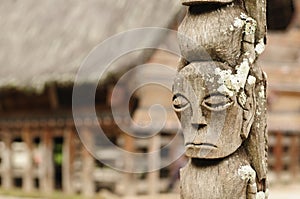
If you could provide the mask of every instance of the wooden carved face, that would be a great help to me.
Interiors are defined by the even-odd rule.
[[[180,119],[184,135],[186,155],[191,158],[203,158],[207,159],[220,158],[230,155],[240,147],[243,141],[248,135],[253,116],[253,98],[238,93],[243,90],[244,84],[253,84],[253,82],[247,80],[247,75],[238,77],[231,68],[222,63],[214,62],[193,62],[179,71],[175,79],[173,87],[173,106]],[[235,86],[232,82],[236,82]],[[246,111],[244,107],[248,107]],[[243,83],[238,81],[244,81]]]

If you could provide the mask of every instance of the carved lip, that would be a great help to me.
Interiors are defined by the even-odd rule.
[[[188,147],[192,147],[201,148],[203,147],[208,148],[219,148],[215,145],[210,143],[198,143],[200,144],[193,143],[189,142],[191,143],[188,143],[184,146]]]

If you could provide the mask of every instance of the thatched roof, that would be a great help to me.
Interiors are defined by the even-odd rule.
[[[15,0],[13,1],[3,1],[0,5],[0,25],[1,29],[0,38],[0,88],[8,87],[12,87],[20,89],[32,89],[37,90],[43,88],[46,83],[53,82],[62,83],[73,82],[77,71],[81,63],[91,50],[98,44],[113,35],[130,29],[153,26],[158,27],[169,27],[173,24],[181,8],[179,0],[157,0],[155,1],[143,0],[42,0],[38,1],[34,0]],[[134,61],[140,55],[136,54]]]

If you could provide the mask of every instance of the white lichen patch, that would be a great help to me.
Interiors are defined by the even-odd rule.
[[[239,99],[239,103],[244,107],[245,107],[247,101],[247,97],[245,93],[246,92],[241,92],[238,99]]]
[[[249,76],[247,80],[247,82],[250,86],[251,85],[255,84],[256,80],[256,78],[254,76],[250,75]]]
[[[258,111],[257,110],[256,115],[260,116],[262,114],[260,113],[262,112]]]
[[[248,58],[249,63],[252,64],[254,63],[255,57],[255,52],[254,54],[249,52],[250,51],[248,51],[244,53],[244,55],[247,59]]]
[[[232,25],[230,25],[229,29],[230,31],[234,31],[234,28],[240,29],[240,28],[244,27],[244,29],[243,31],[246,35],[255,34],[257,24],[255,20],[252,18],[248,16],[244,13],[241,13],[240,16],[240,18],[236,17],[234,20]]]
[[[244,59],[242,63],[241,62],[240,66],[237,66],[236,71],[237,69],[236,79],[238,80],[238,84],[239,88],[243,88],[245,85],[247,78],[250,68],[249,63],[247,59]]]
[[[221,85],[217,90],[221,93],[225,94],[226,95],[232,96],[242,88],[244,88],[245,84],[246,84],[247,78],[250,68],[249,63],[247,59],[244,59],[242,63],[236,67],[236,74],[231,74],[233,73],[229,70],[221,70],[220,68],[216,68],[214,73],[220,77],[218,81],[219,85],[220,83]]]
[[[255,47],[255,52],[258,54],[262,54],[264,52],[265,48],[264,39],[260,39],[259,42]]]
[[[264,192],[261,191],[256,194],[256,199],[265,199],[265,197],[266,197]]]
[[[217,90],[219,92],[226,95],[233,96],[234,94],[234,92],[228,89],[225,85],[221,85]]]
[[[265,98],[265,93],[264,86],[261,86],[259,93],[258,93],[260,98]]]
[[[255,172],[252,168],[251,166],[247,165],[243,166],[241,166],[238,170],[238,175],[242,178],[240,179],[247,180],[254,180],[255,178]]]
[[[249,182],[255,182],[256,174],[254,170],[253,168],[252,170],[252,167],[248,165],[244,165],[246,166],[241,166],[238,170],[238,174],[241,178],[241,179],[245,180]]]
[[[249,62],[249,63],[253,64],[254,62],[254,58],[250,57],[248,58]]]
[[[233,92],[230,88],[231,88],[231,81],[234,76],[230,70],[221,70],[220,68],[216,68],[214,73],[220,77],[218,81],[217,82],[222,85],[217,89],[218,92],[229,95],[229,96],[233,96],[234,93]]]
[[[245,21],[239,18],[235,18],[233,25],[234,27],[238,28],[242,28],[244,26],[245,22]]]
[[[244,31],[246,35],[255,34],[257,24],[255,20],[253,18],[249,17],[247,17],[246,20],[245,25],[245,29]]]
[[[246,20],[248,16],[244,13],[242,12],[240,15],[241,19],[242,19]]]

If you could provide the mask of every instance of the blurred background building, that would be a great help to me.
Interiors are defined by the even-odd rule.
[[[69,193],[81,193],[87,196],[93,195],[98,191],[105,188],[122,195],[131,194],[153,194],[170,190],[170,184],[178,168],[176,163],[155,172],[138,174],[120,172],[106,166],[101,162],[101,158],[118,165],[126,165],[129,160],[116,154],[114,149],[107,148],[100,159],[95,159],[83,146],[77,134],[72,115],[72,90],[77,72],[84,59],[94,47],[115,34],[135,28],[154,26],[176,30],[184,15],[185,10],[177,0],[168,1],[124,0],[107,1],[103,0],[68,0],[64,1],[52,0],[35,1],[31,0],[1,1],[0,8],[0,47],[0,165],[1,187],[5,189],[20,187],[27,192],[39,190],[48,194],[57,189]],[[300,12],[300,0],[268,0],[268,34],[266,50],[259,60],[268,76],[269,83],[268,90],[269,115],[268,119],[269,135],[269,162],[271,183],[299,181],[300,147],[300,79]],[[88,79],[80,85],[83,94],[91,88],[91,84],[98,84],[95,101],[97,121],[82,117],[78,128],[83,129],[89,137],[95,137],[95,126],[99,123],[109,139],[120,147],[133,152],[149,152],[157,150],[166,145],[173,139],[179,128],[177,119],[172,110],[171,103],[172,96],[171,92],[156,85],[148,85],[135,92],[131,98],[129,108],[134,121],[139,124],[146,124],[151,121],[148,115],[149,108],[154,104],[164,105],[167,115],[167,120],[160,132],[150,139],[137,139],[124,133],[115,123],[110,109],[111,101],[117,104],[119,98],[111,99],[112,91],[120,76],[131,68],[144,63],[160,64],[176,68],[178,56],[164,51],[150,49],[132,53],[128,56],[116,61],[115,71],[108,74],[104,80],[100,82],[95,79]],[[135,82],[149,75],[161,80],[170,75],[158,70],[143,70],[135,73],[130,79]],[[146,162],[134,163],[140,165],[171,160],[181,145],[177,146]],[[153,38],[145,38],[145,41],[172,44],[178,42],[170,35],[159,35]],[[130,83],[123,85],[116,90],[118,98],[128,94]],[[160,120],[161,116],[157,114],[156,120]]]

